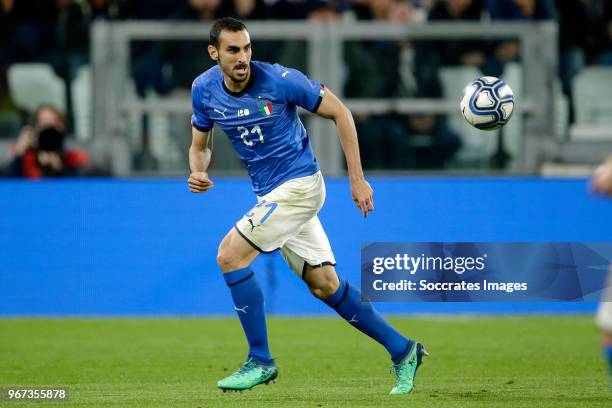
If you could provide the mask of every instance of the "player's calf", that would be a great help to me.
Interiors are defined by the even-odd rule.
[[[314,268],[308,265],[303,278],[311,293],[320,300],[325,300],[331,297],[338,290],[340,283],[333,266],[329,265]]]

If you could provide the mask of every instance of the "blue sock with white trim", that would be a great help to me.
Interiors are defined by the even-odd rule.
[[[249,266],[245,268],[229,272],[223,274],[226,283],[230,290],[235,307],[237,313],[248,341],[249,347],[249,352],[248,356],[263,364],[269,364],[273,362],[269,349],[268,343],[263,294],[255,275]]]
[[[403,359],[412,346],[413,342],[405,337],[396,330],[384,319],[382,315],[375,310],[370,302],[361,302],[361,292],[344,279],[340,278],[340,285],[335,294],[323,301],[329,306],[335,310],[342,317],[356,328],[381,344],[385,347],[391,356],[392,360],[397,363]]]

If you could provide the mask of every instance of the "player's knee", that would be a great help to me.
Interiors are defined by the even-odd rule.
[[[328,279],[320,281],[309,283],[309,289],[312,294],[316,297],[322,300],[328,299],[330,297],[336,292],[339,286],[337,280]]]
[[[217,255],[216,260],[218,265],[223,272],[235,270],[240,268],[239,262],[235,258],[231,256],[229,252],[224,250],[220,248]]]

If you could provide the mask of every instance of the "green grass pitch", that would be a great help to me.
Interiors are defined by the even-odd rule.
[[[607,371],[600,352],[598,333],[590,316],[488,317],[437,317],[391,318],[392,322],[400,331],[423,342],[431,353],[418,373],[415,391],[409,395],[392,397],[387,395],[394,381],[387,355],[383,348],[337,318],[270,318],[269,325],[271,348],[280,370],[278,383],[239,393],[224,394],[216,388],[216,381],[236,369],[246,355],[246,344],[237,319],[0,319],[0,386],[64,386],[69,388],[70,401],[59,403],[35,403],[30,406],[91,407],[346,407],[361,406],[414,407],[612,407],[612,395],[608,387]],[[22,406],[27,404],[4,402],[8,406]]]

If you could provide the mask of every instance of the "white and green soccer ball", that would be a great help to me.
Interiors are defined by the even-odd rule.
[[[502,80],[498,78],[489,76],[485,76],[472,81],[464,88],[463,95],[460,105],[461,111],[466,121],[476,128],[489,131],[498,129],[505,125],[511,118],[514,108],[514,95],[512,89]]]

